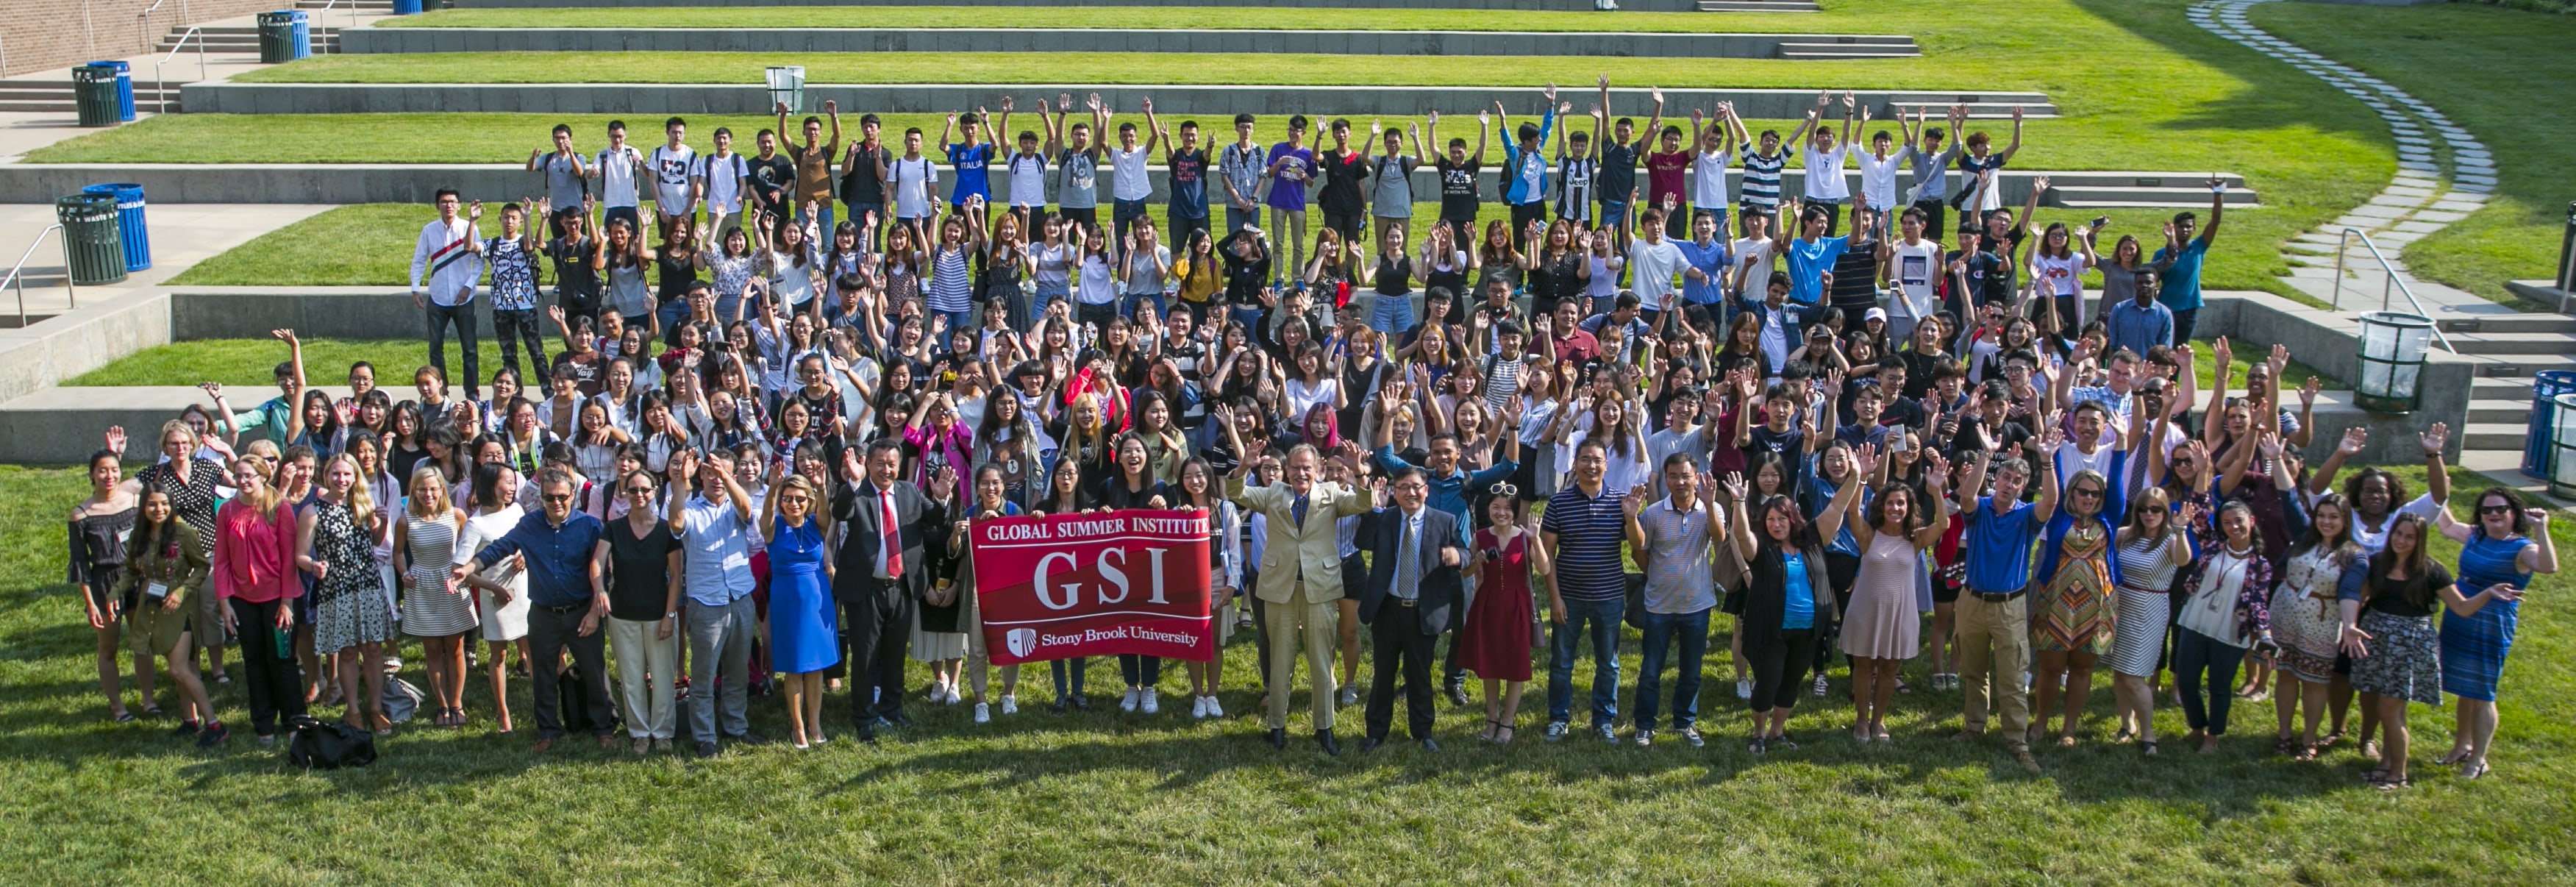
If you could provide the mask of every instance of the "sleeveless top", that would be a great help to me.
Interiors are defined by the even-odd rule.
[[[685,297],[691,284],[696,281],[696,270],[693,265],[694,252],[676,255],[666,250],[656,256],[655,265],[657,276],[657,299],[664,303]]]
[[[1408,257],[1389,258],[1381,254],[1373,278],[1375,290],[1379,295],[1390,296],[1411,295],[1410,281],[1413,274],[1412,260]]]

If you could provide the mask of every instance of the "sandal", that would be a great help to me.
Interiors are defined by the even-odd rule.
[[[1784,732],[1777,736],[1770,737],[1764,741],[1767,746],[1775,746],[1790,750],[1796,750],[1800,745]]]
[[[2391,791],[2407,789],[2411,788],[2411,779],[2401,777],[2393,780],[2384,780],[2373,783],[2373,787],[2382,791]]]
[[[2364,770],[2359,778],[2366,784],[2375,785],[2385,780],[2390,774],[2390,770],[2384,767],[2379,767]]]
[[[137,718],[131,711],[119,710],[112,713],[111,718],[112,722],[120,724],[136,722]]]
[[[1749,752],[1757,756],[1766,754],[1767,750],[1765,737],[1755,736],[1750,741],[1748,748]]]
[[[1516,736],[1516,727],[1512,724],[1503,724],[1497,723],[1497,732],[1493,740],[1497,745],[1509,745]]]
[[[163,716],[163,710],[156,705],[148,705],[141,709],[140,714],[145,717],[150,717],[157,718]]]
[[[2468,780],[2475,780],[2491,772],[2491,767],[2483,761],[2468,762],[2461,771],[2460,778]]]
[[[2110,740],[2112,744],[2126,744],[2136,737],[2136,733],[2129,728],[2124,726],[2118,729]]]
[[[2142,755],[2147,756],[2155,756],[2159,755],[2159,742],[2149,739],[2141,742]]]
[[[2318,755],[2318,746],[2313,743],[2300,743],[2293,755],[2294,760],[2308,762],[2316,760]]]
[[[2272,749],[2276,754],[2289,755],[2294,754],[2296,749],[2296,742],[2290,737],[2277,735]]]
[[[2467,760],[2469,756],[2469,751],[2462,749],[2455,749],[2436,759],[2435,763],[2443,765],[2457,765]],[[147,713],[153,713],[153,710],[147,709]]]

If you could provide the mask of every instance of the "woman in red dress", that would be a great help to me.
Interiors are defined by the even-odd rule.
[[[1531,575],[1547,575],[1549,568],[1544,548],[1535,544],[1538,516],[1525,514],[1516,490],[1501,484],[1487,504],[1490,527],[1477,531],[1468,569],[1480,577],[1459,640],[1460,666],[1482,677],[1488,726],[1478,733],[1479,738],[1503,744],[1513,740],[1523,685],[1530,679],[1534,614]]]

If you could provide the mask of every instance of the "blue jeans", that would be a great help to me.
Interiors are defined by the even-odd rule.
[[[1609,725],[1615,720],[1619,670],[1617,644],[1624,606],[1624,596],[1598,601],[1565,600],[1566,622],[1550,626],[1551,653],[1548,690],[1549,718],[1552,723],[1570,722],[1573,688],[1571,684],[1577,648],[1587,633],[1594,648],[1594,669],[1590,700],[1593,725]]]
[[[1368,321],[1368,326],[1382,335],[1391,336],[1414,327],[1415,317],[1411,295],[1388,295],[1376,294]]]
[[[1656,728],[1663,666],[1675,634],[1679,634],[1680,660],[1678,664],[1679,676],[1674,695],[1672,724],[1675,729],[1689,729],[1696,724],[1702,668],[1709,637],[1711,609],[1685,614],[1646,613],[1641,667],[1637,682],[1634,724],[1637,730],[1651,730]]]
[[[1033,313],[1042,313],[1048,305],[1054,302],[1068,300],[1071,294],[1069,282],[1051,283],[1041,282],[1036,285],[1036,304],[1032,309]]]

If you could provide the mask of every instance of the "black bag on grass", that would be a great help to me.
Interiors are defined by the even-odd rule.
[[[357,730],[337,721],[323,721],[307,716],[295,716],[289,723],[293,731],[288,750],[289,759],[295,765],[309,769],[331,769],[366,766],[378,759],[371,732]]]

